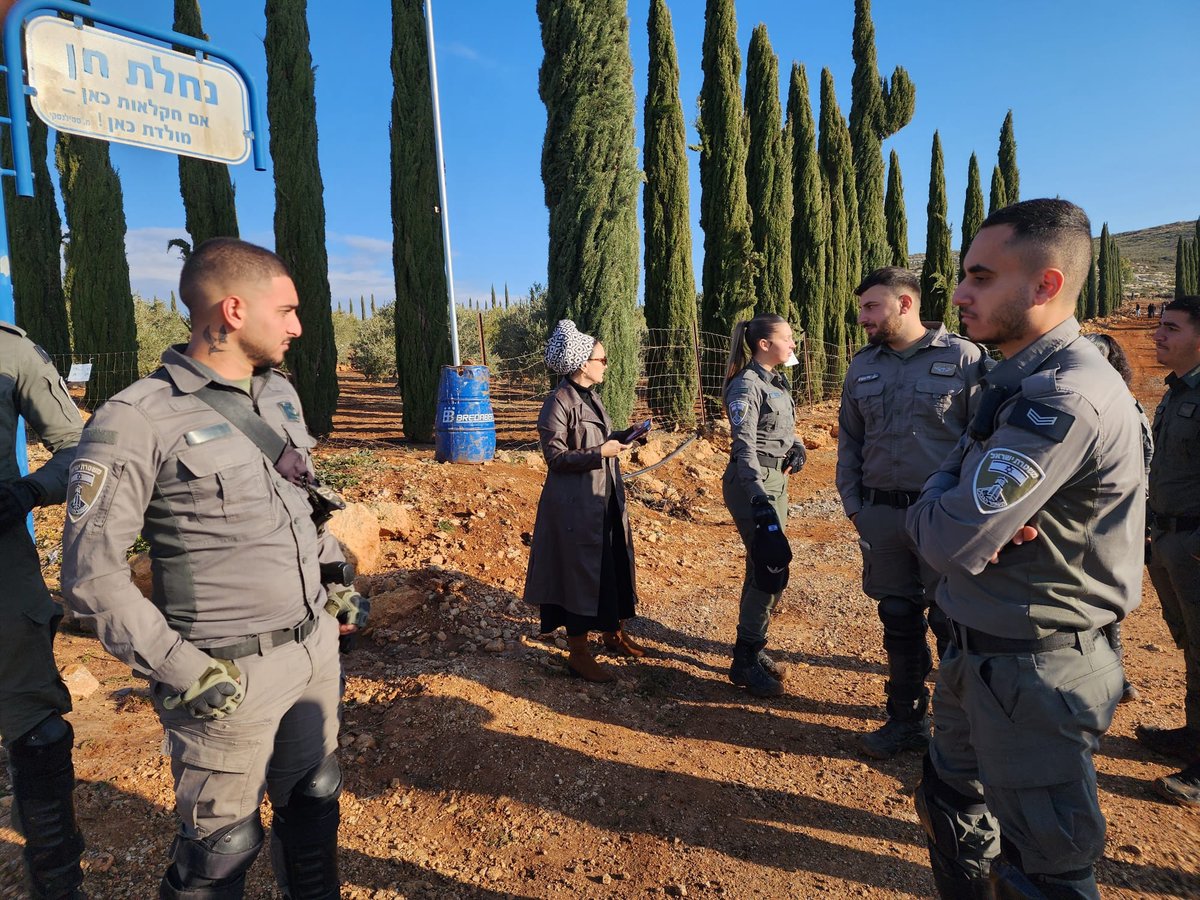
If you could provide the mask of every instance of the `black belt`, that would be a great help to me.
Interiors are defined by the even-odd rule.
[[[950,627],[951,640],[960,650],[983,653],[1012,654],[1038,653],[1070,647],[1076,647],[1084,653],[1089,653],[1100,635],[1100,631],[1058,631],[1040,639],[1021,639],[1001,637],[981,632],[951,620],[947,620]]]
[[[920,493],[919,491],[886,491],[864,487],[861,490],[863,501],[875,505],[884,505],[896,508],[906,508],[915,503]]]
[[[1169,532],[1186,532],[1200,529],[1200,516],[1166,516],[1151,512],[1151,520],[1156,527]]]
[[[757,456],[758,462],[761,467],[775,469],[781,469],[783,461],[782,457],[775,457],[765,454],[759,453]]]
[[[290,643],[302,643],[316,627],[316,618],[309,618],[296,626],[256,635],[236,643],[214,647],[201,648],[206,654],[219,659],[233,660],[254,655],[261,655],[279,646]]]

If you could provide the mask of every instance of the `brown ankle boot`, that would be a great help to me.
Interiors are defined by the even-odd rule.
[[[587,634],[578,636],[568,636],[567,640],[570,651],[568,659],[568,666],[572,672],[590,682],[603,683],[615,681],[616,677],[610,670],[596,662],[589,650]]]
[[[641,658],[646,656],[645,648],[631,640],[622,628],[614,632],[603,632],[603,641],[606,648],[611,652],[615,654],[635,658]]]

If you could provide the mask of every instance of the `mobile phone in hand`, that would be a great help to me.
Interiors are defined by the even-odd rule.
[[[624,442],[628,444],[645,436],[652,429],[652,420],[648,419],[631,428]]]

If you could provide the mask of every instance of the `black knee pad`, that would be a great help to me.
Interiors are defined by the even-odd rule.
[[[245,876],[261,848],[264,840],[264,830],[257,812],[249,817],[202,839],[191,839],[177,835],[171,849],[172,864],[163,880],[160,895],[165,898],[241,896],[240,890]]]
[[[878,616],[884,627],[885,636],[901,640],[924,640],[926,629],[924,610],[919,602],[906,598],[888,596],[878,601]]]
[[[37,818],[36,810],[49,810],[65,804],[65,809],[59,809],[53,814],[60,817],[69,814],[72,829],[74,821],[72,793],[74,788],[74,772],[72,758],[73,731],[69,723],[55,712],[34,728],[13,742],[8,749],[10,768],[12,776],[17,830],[25,833],[21,820]]]
[[[295,785],[288,799],[287,807],[293,809],[298,807],[325,804],[337,800],[340,794],[343,781],[341,771],[335,755],[330,754]]]

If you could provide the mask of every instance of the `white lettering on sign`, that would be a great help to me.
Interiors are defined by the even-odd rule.
[[[27,23],[25,36],[29,85],[36,90],[30,100],[35,113],[51,127],[70,133],[232,164],[244,162],[251,153],[248,90],[238,73],[224,63],[179,52],[151,42],[48,16],[40,16]]]

